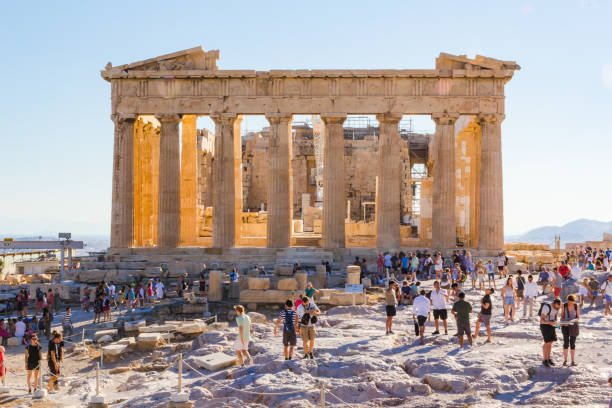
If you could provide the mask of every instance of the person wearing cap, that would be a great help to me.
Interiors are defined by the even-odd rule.
[[[243,305],[235,305],[233,309],[237,312],[236,321],[239,330],[239,334],[234,344],[234,348],[241,366],[245,365],[246,361],[250,359],[250,355],[248,351],[251,329],[251,319],[245,312]]]
[[[387,289],[385,292],[386,318],[386,334],[393,334],[392,327],[392,320],[396,313],[397,298],[396,295],[396,289],[397,281],[391,280]]]

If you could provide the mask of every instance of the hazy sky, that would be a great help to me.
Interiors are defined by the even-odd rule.
[[[486,56],[518,62],[522,68],[506,87],[506,119],[503,124],[504,207],[506,235],[543,225],[557,225],[582,217],[608,221],[612,219],[610,177],[612,173],[612,1],[396,1],[311,1],[302,3],[261,1],[121,1],[4,2],[0,16],[0,118],[0,232],[16,226],[5,218],[35,220],[22,224],[28,232],[35,227],[97,233],[109,232],[113,130],[110,114],[110,86],[98,73],[110,60],[115,66],[201,45],[206,49],[220,49],[220,69],[373,68],[433,68],[439,52]],[[249,127],[259,123],[250,118]]]

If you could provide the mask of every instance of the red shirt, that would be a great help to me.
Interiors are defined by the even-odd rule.
[[[562,265],[559,269],[559,273],[564,277],[566,277],[569,273],[570,270],[568,266],[566,265]]]

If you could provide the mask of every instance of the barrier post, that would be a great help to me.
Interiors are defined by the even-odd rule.
[[[106,405],[104,396],[100,394],[100,363],[96,363],[96,390],[95,394],[91,397],[89,406],[94,407],[98,407],[102,406],[106,407],[108,405]]]
[[[33,398],[40,399],[44,398],[46,396],[47,392],[43,387],[43,369],[42,360],[41,360],[38,367],[39,369],[39,375],[38,379],[39,381],[38,389],[34,392],[33,397]]]
[[[83,326],[82,331],[82,346],[85,346],[84,339],[85,328]]]
[[[100,362],[99,364],[102,368],[103,366],[103,349],[101,345],[100,348]]]
[[[320,385],[320,398],[321,408],[325,408],[325,386],[323,382]]]
[[[178,393],[171,395],[170,400],[174,403],[189,403],[189,397],[187,393],[182,391],[182,353],[179,353],[178,358]]]

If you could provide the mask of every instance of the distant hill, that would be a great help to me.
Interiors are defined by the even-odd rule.
[[[566,243],[590,241],[596,241],[601,240],[604,232],[608,233],[612,233],[612,221],[607,222],[585,219],[579,219],[560,226],[546,226],[537,228],[529,231],[523,234],[506,236],[505,241],[514,241],[530,243],[537,243],[554,245],[554,239],[555,235],[560,235],[562,248]]]

